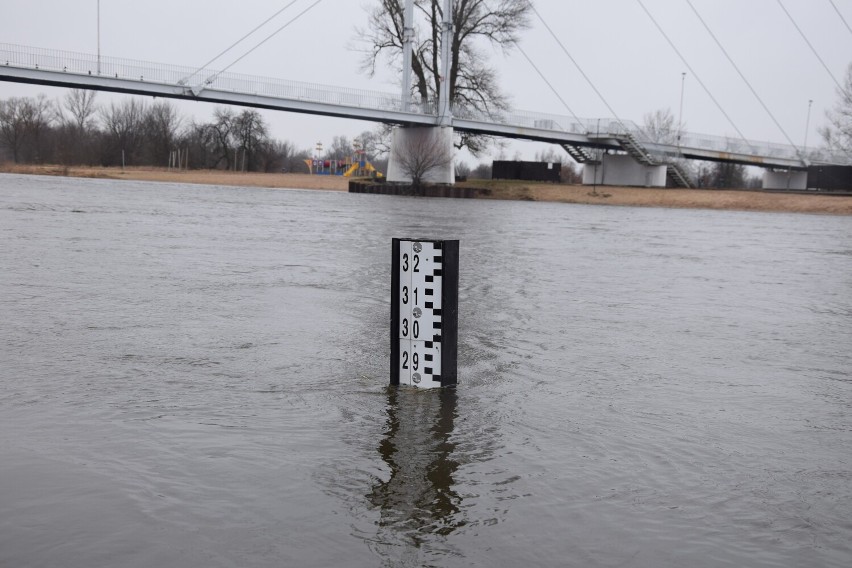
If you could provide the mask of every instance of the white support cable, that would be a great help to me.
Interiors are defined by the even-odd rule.
[[[663,29],[641,0],[637,0],[638,3],[657,29],[666,40],[688,69],[716,106],[719,111],[724,115],[727,120],[747,146],[751,148],[752,145],[736,125],[733,120],[724,109],[701,78],[700,76],[689,63],[677,47]]]
[[[619,116],[583,69],[570,53],[552,29],[534,6],[531,0],[528,0],[528,4],[541,22],[566,55],[574,65],[583,77],[616,120],[627,133],[629,130]]]
[[[299,0],[291,0],[289,3],[269,17],[261,23],[207,62],[200,67],[191,75],[186,78],[187,81],[194,76],[242,42],[266,24],[289,8],[291,6]]]
[[[232,67],[268,41],[283,30],[296,21],[324,0],[316,0],[316,1],[265,38],[249,50],[225,67],[206,80],[204,84],[210,84],[220,75]]]
[[[852,93],[850,93],[842,86],[833,73],[814,47],[790,13],[783,4],[781,0],[777,0],[777,2],[788,18],[799,33],[812,52],[832,79],[837,87],[840,94],[845,98],[847,102],[852,103]]]
[[[517,40],[512,42],[540,77],[550,89],[577,122],[581,126],[583,122],[567,103],[552,84],[546,77],[540,69],[523,49]],[[488,8],[487,2],[483,2],[486,8]],[[531,7],[535,10],[535,9],[530,2]]]
[[[542,72],[539,68],[517,42],[513,42],[517,48],[540,77],[569,112],[572,116],[579,124],[583,124],[583,122],[576,114]]]
[[[833,0],[828,0],[849,32],[852,36],[852,28],[843,15]]]
[[[798,147],[791,138],[762,99],[736,63],[722,44],[705,20],[697,10],[691,0],[685,0],[706,30],[747,86],[774,123],[778,128],[791,146]]]

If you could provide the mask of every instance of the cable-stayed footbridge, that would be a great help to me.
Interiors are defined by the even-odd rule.
[[[23,83],[96,90],[269,109],[411,126],[436,126],[448,122],[436,101],[410,102],[396,94],[315,84],[104,56],[0,43],[0,80]],[[684,159],[721,161],[772,168],[800,170],[812,165],[852,165],[852,157],[812,149],[806,155],[795,146],[679,131],[677,140],[654,140],[636,123],[614,118],[581,118],[515,110],[506,112],[483,113],[456,106],[450,111],[450,126],[458,131],[559,144],[579,163],[593,164],[600,159],[600,149],[627,154],[640,164],[667,167],[669,176],[682,185],[689,185],[687,174],[677,163]]]

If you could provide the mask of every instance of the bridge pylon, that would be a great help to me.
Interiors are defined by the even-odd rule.
[[[453,29],[452,8],[452,0],[444,0],[441,45],[441,68],[440,85],[436,126],[410,126],[396,127],[393,132],[387,175],[388,182],[411,183],[415,178],[423,182],[454,185],[455,180],[452,109],[450,103],[449,73],[451,58],[451,38]],[[413,34],[413,0],[406,0],[404,15],[404,32],[403,53],[404,57],[402,103],[403,110],[408,111],[410,105],[411,65],[411,55]]]

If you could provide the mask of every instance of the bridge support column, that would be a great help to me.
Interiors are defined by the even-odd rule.
[[[583,185],[590,185],[630,186],[653,187],[666,187],[666,165],[646,165],[639,162],[629,155],[603,154],[601,163],[596,164],[585,164],[583,172]]]
[[[440,184],[455,184],[453,133],[453,128],[448,126],[434,127],[398,127],[393,130],[387,177],[389,182],[410,183],[414,177],[420,177],[421,181]]]
[[[807,171],[778,171],[764,170],[762,186],[765,189],[776,189],[803,190],[807,189],[807,181],[808,175]]]

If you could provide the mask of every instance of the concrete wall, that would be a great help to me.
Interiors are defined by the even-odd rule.
[[[808,173],[805,171],[776,171],[764,170],[762,187],[765,189],[790,189],[803,190],[807,189]]]
[[[423,181],[431,183],[446,184],[455,184],[453,129],[449,127],[396,127],[393,132],[387,178],[389,182],[408,183],[412,181],[410,173],[410,164],[415,155],[431,154],[435,156],[439,165],[430,169],[423,177]]]
[[[597,165],[589,164],[584,165],[583,176],[583,184],[588,185],[636,186],[651,187],[666,187],[666,166],[648,166],[641,164],[628,155],[604,154],[602,163]]]

